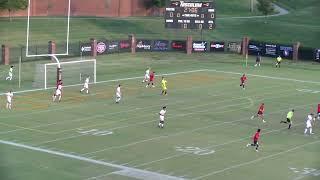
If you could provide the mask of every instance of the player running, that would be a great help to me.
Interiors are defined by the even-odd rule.
[[[121,91],[121,86],[120,83],[116,89],[116,103],[119,103],[121,99],[122,94]]]
[[[247,80],[247,78],[245,74],[243,74],[240,79],[240,83],[241,81],[240,86],[242,86],[243,89],[245,89],[245,84]]]
[[[267,122],[264,120],[264,114],[263,116],[265,109],[264,104],[263,102],[260,106],[258,111],[257,114],[252,116],[251,119],[253,119],[257,117],[260,117],[262,119],[263,123]]]
[[[280,121],[280,123],[287,123],[285,124],[289,123],[288,129],[290,129],[292,124],[292,118],[294,113],[294,109],[293,109],[287,113],[287,116],[286,121]]]
[[[320,104],[318,104],[317,109],[317,119],[320,120]]]
[[[250,146],[254,146],[255,147],[255,151],[258,152],[259,144],[259,142],[258,142],[260,138],[260,135],[261,129],[258,129],[254,135],[252,139],[253,139],[253,143],[251,144],[249,143],[245,146],[249,147]]]
[[[5,94],[6,96],[7,101],[6,106],[7,109],[11,110],[12,109],[12,105],[13,93],[11,89],[10,91],[9,91]]]
[[[282,59],[280,55],[279,55],[276,60],[276,67],[279,67],[280,69],[280,66]]]
[[[306,127],[304,133],[306,136],[308,131],[309,129],[309,133],[310,135],[315,133],[312,132],[312,122],[314,118],[312,113],[308,115],[305,121],[306,121]]]
[[[149,82],[150,76],[150,68],[149,68],[147,69],[146,69],[143,81],[142,82],[142,83],[147,82]]]
[[[10,80],[11,81],[13,77],[13,67],[15,66],[10,66],[9,72],[8,73],[8,77],[7,75],[6,80]]]
[[[89,93],[89,86],[90,76],[88,76],[85,80],[83,87],[80,91],[81,92],[83,92],[85,89],[87,94]]]
[[[151,71],[148,84],[147,83],[146,87],[152,87],[150,86],[155,87],[154,85],[154,81],[155,73],[154,71]]]
[[[159,117],[160,120],[158,126],[160,128],[164,128],[164,122],[166,111],[166,107],[165,105],[159,113],[160,119]]]
[[[167,81],[163,78],[165,77],[162,77],[161,86],[162,86],[162,90],[161,94],[163,95],[167,95]]]
[[[52,101],[55,102],[55,101],[58,96],[58,100],[60,103],[62,96],[62,83],[63,85],[62,81],[60,81],[57,83],[57,87],[55,91],[55,92],[52,97]]]

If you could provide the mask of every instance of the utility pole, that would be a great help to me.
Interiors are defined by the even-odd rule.
[[[255,0],[250,0],[250,11],[253,12],[254,8],[254,2],[253,1]]]

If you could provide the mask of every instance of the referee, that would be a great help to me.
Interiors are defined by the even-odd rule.
[[[293,109],[287,113],[287,120],[286,121],[282,121],[279,123],[287,123],[285,124],[289,123],[288,129],[290,129],[292,124],[292,118],[294,113],[294,109]]]
[[[276,67],[279,67],[280,69],[280,66],[282,59],[280,55],[279,55],[276,60]]]

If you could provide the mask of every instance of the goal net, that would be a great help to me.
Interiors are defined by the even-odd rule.
[[[69,61],[67,62],[60,62],[60,66],[62,71],[62,78],[63,86],[73,86],[83,84],[86,77],[90,76],[90,83],[96,83],[96,62],[95,58],[90,60]],[[48,63],[46,64],[39,64],[37,65],[33,84],[33,87],[48,89],[48,88],[52,88],[56,87],[57,79],[58,74],[57,73],[58,63]]]

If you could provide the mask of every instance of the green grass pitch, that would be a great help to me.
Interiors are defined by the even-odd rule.
[[[304,179],[315,180],[320,178],[320,161],[319,157],[320,141],[319,137],[320,121],[315,124],[314,135],[304,136],[305,119],[308,113],[316,108],[316,104],[320,102],[319,66],[308,63],[294,63],[284,60],[281,68],[274,68],[272,59],[264,58],[261,67],[253,67],[254,58],[249,58],[248,68],[243,66],[244,62],[241,56],[229,54],[194,54],[190,56],[181,53],[140,53],[135,55],[125,54],[117,54],[98,57],[97,84],[91,85],[89,95],[79,93],[80,87],[65,87],[61,103],[51,103],[52,90],[16,93],[14,99],[14,109],[10,111],[4,109],[5,97],[1,96],[0,137],[0,179],[9,180],[42,179],[52,180],[61,179],[105,179],[109,180],[144,179],[260,179]],[[21,90],[31,89],[32,74],[36,61],[22,64],[23,82]],[[146,67],[151,67],[157,74],[155,88],[147,88],[141,82]],[[261,144],[260,151],[256,153],[252,147],[246,147],[257,128],[262,128]],[[266,124],[257,119],[250,119],[262,101],[266,106]],[[160,108],[167,105],[167,112],[165,128],[160,130],[157,126]],[[286,113],[293,108],[295,109],[292,129],[288,130],[286,125],[279,123],[286,118]],[[163,73],[168,82],[168,96],[161,96],[159,80]],[[115,88],[118,83],[122,84],[123,99],[119,105],[114,103]],[[9,87],[17,91],[17,79],[10,82],[2,80],[0,87],[3,92]],[[239,79],[242,73],[248,73],[248,84],[244,91],[239,86]],[[2,72],[8,67],[1,67]]]

